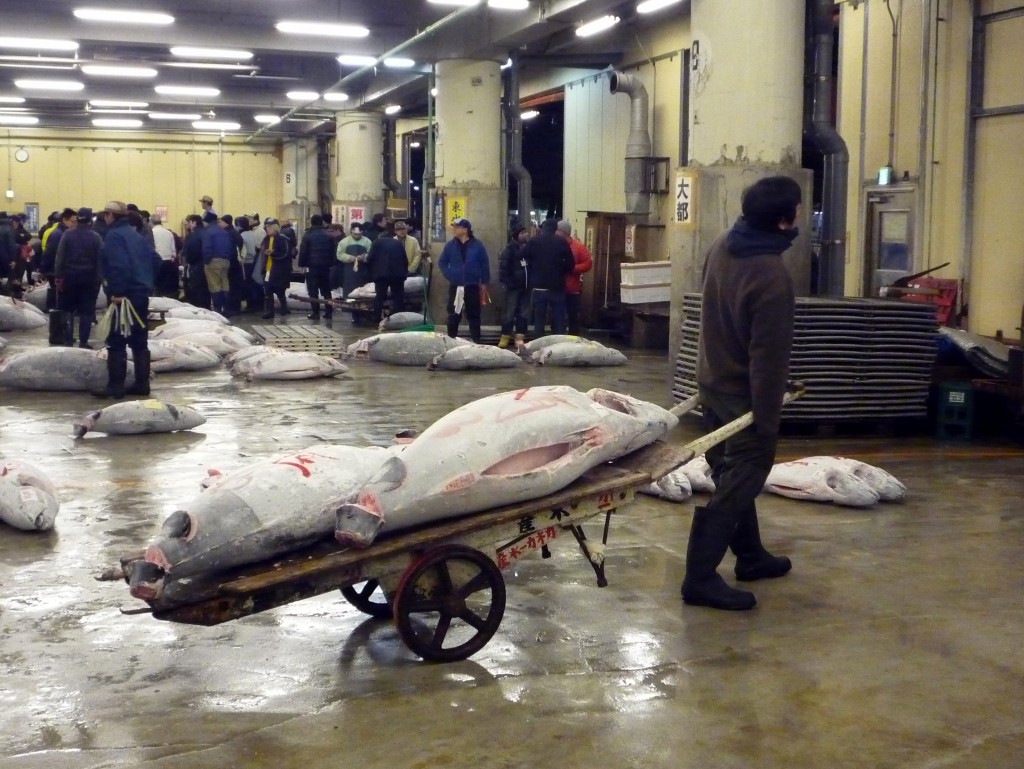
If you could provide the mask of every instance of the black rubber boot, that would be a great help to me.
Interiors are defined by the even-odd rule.
[[[760,537],[756,506],[752,505],[738,517],[736,530],[729,547],[737,558],[734,571],[738,581],[752,581],[783,576],[791,570],[792,564],[788,557],[773,555],[765,549]]]
[[[455,315],[449,315],[447,319],[447,335],[452,338],[457,338],[460,320],[459,316]]]
[[[735,589],[726,584],[716,571],[733,537],[736,526],[734,517],[721,511],[695,507],[687,549],[686,573],[681,590],[683,601],[688,604],[724,610],[750,610],[756,605],[756,598],[752,593]]]
[[[150,396],[150,388],[151,360],[150,351],[147,349],[133,352],[134,378],[134,384],[125,389],[125,393],[129,395],[146,396]]]
[[[107,363],[108,381],[105,389],[92,393],[98,397],[121,400],[125,395],[125,382],[127,374],[127,349],[119,349],[107,348]]]
[[[274,316],[274,302],[273,297],[269,297],[264,299],[264,312],[261,316],[262,319],[272,319]]]

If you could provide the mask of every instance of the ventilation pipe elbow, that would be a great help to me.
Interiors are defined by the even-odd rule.
[[[650,207],[650,193],[645,192],[646,169],[648,160],[653,154],[653,149],[649,126],[649,98],[646,88],[637,77],[615,71],[610,74],[609,84],[611,94],[624,93],[630,96],[630,121],[625,156],[626,160],[625,187],[627,213],[643,216],[649,215]]]
[[[401,185],[397,178],[396,143],[396,128],[395,121],[385,119],[384,124],[384,147],[383,152],[384,182],[392,197],[398,197],[401,190]]]

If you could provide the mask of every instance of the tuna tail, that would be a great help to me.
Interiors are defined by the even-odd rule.
[[[74,425],[74,436],[76,439],[81,438],[94,427],[101,414],[101,411],[95,411],[86,415],[78,424]]]

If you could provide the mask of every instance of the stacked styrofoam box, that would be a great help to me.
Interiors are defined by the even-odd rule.
[[[658,261],[654,262],[621,263],[620,297],[624,304],[667,302],[671,299],[671,261]]]

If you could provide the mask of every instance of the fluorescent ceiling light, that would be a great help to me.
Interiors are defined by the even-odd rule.
[[[254,54],[249,51],[233,49],[226,49],[182,46],[170,47],[170,53],[175,56],[186,58],[207,59],[223,59],[230,60],[251,59]]]
[[[472,6],[477,4],[480,0],[429,0],[430,4],[450,6]]]
[[[294,101],[313,101],[321,98],[320,93],[313,91],[290,91],[285,94],[287,98]]]
[[[619,17],[612,15],[608,15],[586,23],[576,29],[576,35],[582,37],[592,36],[610,28],[620,21]]]
[[[21,104],[25,102],[25,98],[18,96],[0,96],[0,103],[9,104]]]
[[[218,70],[258,71],[258,67],[252,64],[238,64],[211,62],[177,62],[168,61],[159,63],[162,67],[185,68],[193,68]]]
[[[6,48],[32,50],[65,51],[76,51],[80,45],[75,41],[60,39],[50,39],[3,36],[0,39],[0,48]]]
[[[377,61],[376,57],[368,55],[346,54],[342,54],[337,57],[337,61],[344,66],[373,66]]]
[[[399,69],[415,67],[415,61],[412,59],[400,57],[385,58],[383,62],[385,66],[392,68],[397,68]]]
[[[401,111],[402,107],[399,105],[392,104],[385,107],[384,112],[389,115],[396,114]]]
[[[206,96],[211,97],[220,95],[219,89],[211,87],[190,86],[176,85],[158,85],[153,89],[158,93],[163,95],[178,96],[195,96],[199,97]]]
[[[530,6],[529,0],[488,0],[488,6],[491,8],[503,10],[524,10],[529,8]]]
[[[326,24],[321,22],[281,21],[275,25],[278,31],[289,34],[300,34],[327,37],[360,38],[369,36],[369,29],[360,25],[340,24]]]
[[[417,148],[421,147],[421,142],[417,141],[414,141],[409,144],[410,148]]]
[[[25,90],[71,91],[79,91],[84,89],[84,84],[74,81],[52,80],[20,79],[14,81],[15,87]]]
[[[271,125],[281,122],[281,118],[279,116],[266,114],[258,114],[254,116],[254,120],[259,123]]]
[[[156,69],[148,67],[86,64],[81,66],[81,71],[85,74],[93,76],[103,76],[133,78],[144,78],[155,77],[158,73]]]
[[[521,113],[520,118],[523,120],[529,120],[537,117],[540,113],[536,110],[528,110]]]
[[[168,25],[174,23],[174,17],[167,14],[152,12],[115,9],[89,8],[79,8],[72,11],[75,17],[82,20],[112,23],[157,25]]]
[[[89,101],[89,105],[93,107],[133,108],[144,108],[148,106],[148,102],[94,99]]]
[[[152,111],[148,113],[148,118],[155,120],[167,120],[196,121],[201,119],[201,114],[197,113],[186,113],[164,112]]]
[[[636,12],[642,14],[651,13],[676,4],[682,0],[644,0],[644,2],[637,3]]]
[[[27,112],[31,111],[31,108],[25,107],[0,107],[0,113],[20,113]]]
[[[331,101],[335,102],[348,100],[349,98],[348,94],[343,92],[328,92],[323,94],[322,98],[326,101]]]
[[[34,125],[38,124],[39,120],[37,117],[24,115],[0,114],[0,125]]]
[[[145,114],[136,109],[126,108],[102,108],[88,107],[87,110],[90,114],[130,114],[134,115]]]
[[[432,87],[429,92],[431,97],[436,97],[438,94],[438,88],[436,87]]]
[[[137,128],[142,126],[142,120],[136,119],[110,118],[98,118],[92,120],[92,124],[96,127],[109,128]]]
[[[223,130],[221,131],[237,130],[241,127],[239,123],[227,121],[208,121],[200,120],[192,123],[192,127],[199,130]]]

